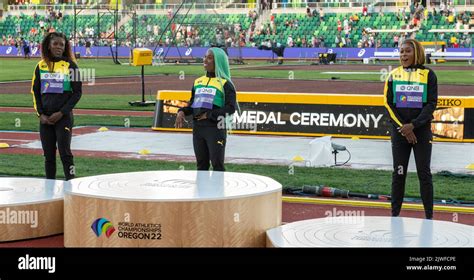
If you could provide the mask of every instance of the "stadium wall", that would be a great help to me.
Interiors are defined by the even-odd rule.
[[[396,48],[342,48],[285,48],[284,55],[284,59],[317,59],[319,53],[336,53],[338,58],[354,60],[362,60],[366,58],[374,57],[375,51],[382,52],[394,52],[394,58],[398,58],[398,49]],[[259,50],[256,48],[244,47],[246,48],[228,48],[227,50],[230,58],[257,59],[267,59],[278,58],[269,50]],[[170,58],[181,57],[190,59],[193,58],[202,58],[207,50],[207,47],[194,47],[190,48],[182,47],[171,47],[168,52],[167,57]],[[92,57],[111,58],[112,51],[110,47],[91,47]],[[18,49],[13,46],[0,46],[0,57],[15,57]],[[122,58],[128,58],[130,55],[130,48],[126,47],[118,47],[118,56]],[[471,52],[470,48],[448,48],[446,52]],[[85,52],[85,47],[75,47],[74,51],[84,58]],[[168,47],[160,47],[156,50],[159,55],[166,53]],[[40,55],[38,48],[32,48],[32,56],[39,57]],[[155,47],[149,47],[153,50]],[[474,52],[472,56],[474,59]]]

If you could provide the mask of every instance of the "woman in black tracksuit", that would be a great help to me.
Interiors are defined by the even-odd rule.
[[[70,44],[64,34],[60,33],[52,32],[45,37],[42,43],[42,60],[36,65],[32,82],[32,91],[34,106],[40,121],[40,136],[45,159],[45,170],[47,179],[56,179],[56,147],[58,148],[61,159],[66,180],[74,179],[75,175],[75,170],[72,153],[70,148],[71,144],[73,121],[73,117],[72,110],[80,99],[82,92],[82,84],[80,80],[79,70],[72,55]]]
[[[399,216],[404,196],[406,176],[411,151],[413,148],[416,164],[417,173],[419,180],[421,197],[423,202],[426,219],[433,219],[433,190],[432,175],[430,169],[432,146],[431,120],[433,119],[433,113],[436,108],[438,95],[437,78],[432,70],[423,66],[425,62],[425,56],[423,48],[419,42],[413,39],[406,39],[400,47],[400,58],[401,66],[391,72],[385,84],[384,95],[384,104],[388,112],[393,125],[391,135],[393,161],[392,188],[391,202],[392,206],[392,216]]]
[[[236,92],[230,76],[228,57],[222,49],[218,48],[212,48],[208,50],[204,59],[204,67],[207,73],[203,76],[195,80],[192,90],[192,95],[187,107],[180,108],[178,112],[175,124],[175,128],[182,128],[185,121],[185,116],[193,115],[193,143],[197,164],[197,170],[209,170],[211,162],[214,171],[225,171],[224,163],[227,128],[227,122],[236,109]]]

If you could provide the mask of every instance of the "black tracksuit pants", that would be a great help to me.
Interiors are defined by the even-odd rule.
[[[45,170],[47,179],[56,179],[56,149],[58,149],[63,166],[63,168],[66,180],[74,179],[75,175],[75,169],[73,161],[73,156],[70,148],[71,144],[73,121],[73,115],[71,112],[69,115],[65,115],[54,125],[40,124],[40,136],[45,159]]]
[[[395,126],[392,130],[391,139],[392,146],[393,164],[394,170],[392,176],[392,189],[391,196],[392,216],[398,216],[401,210],[404,196],[406,179],[408,166],[411,150],[413,149],[415,158],[417,173],[420,185],[420,192],[425,211],[426,218],[431,219],[433,215],[433,190],[432,175],[430,169],[432,146],[431,141],[432,139],[431,124],[429,124],[415,129],[414,132],[417,138],[417,143],[413,145],[408,143],[405,137],[400,134]]]
[[[197,162],[197,170],[209,170],[211,162],[214,171],[225,171],[224,164],[226,140],[226,136],[227,132],[225,129],[219,129],[215,126],[204,126],[194,125],[193,130],[193,142],[194,150]]]

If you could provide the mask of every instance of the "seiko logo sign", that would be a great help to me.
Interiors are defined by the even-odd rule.
[[[358,57],[361,57],[365,54],[366,50],[365,49],[361,49],[358,53]]]
[[[458,99],[438,99],[438,101],[437,105],[440,106],[445,106],[458,107],[462,105],[462,100]]]

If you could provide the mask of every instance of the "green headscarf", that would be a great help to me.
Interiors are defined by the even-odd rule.
[[[235,90],[235,86],[233,83],[231,79],[230,68],[227,54],[220,48],[219,48],[214,47],[209,49],[213,54],[214,55],[215,69],[215,74],[221,84],[222,88],[223,86],[221,79],[224,79],[231,83]],[[236,109],[240,114],[240,107],[236,97]]]
[[[233,85],[234,85],[231,80],[230,68],[229,66],[228,57],[224,51],[220,48],[213,47],[209,50],[213,53],[214,57],[215,67],[215,73],[217,78],[222,78],[228,81]]]
[[[220,48],[213,47],[213,48],[208,49],[213,53],[214,57],[215,69],[215,74],[221,84],[223,89],[223,85],[221,79],[227,80],[227,82],[231,83],[235,90],[235,87],[231,79],[229,63],[227,54]],[[231,133],[232,129],[232,117],[228,115],[225,119],[228,128],[226,132]],[[236,97],[236,109],[240,114],[240,107]],[[224,96],[225,99],[225,93]]]

